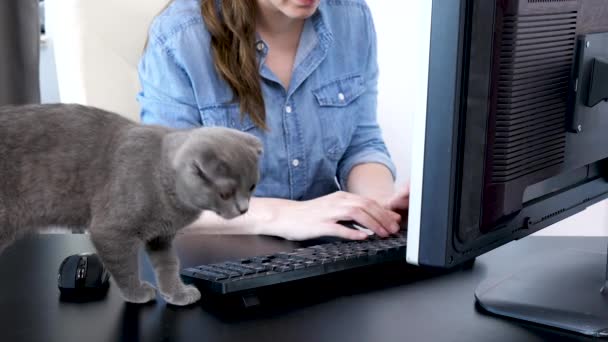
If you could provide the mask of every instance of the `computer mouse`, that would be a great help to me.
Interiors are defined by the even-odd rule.
[[[84,298],[101,296],[104,295],[109,287],[109,274],[103,265],[99,257],[93,253],[80,253],[82,254],[71,255],[64,259],[59,268],[58,277],[58,287],[62,296],[69,297],[79,297]]]

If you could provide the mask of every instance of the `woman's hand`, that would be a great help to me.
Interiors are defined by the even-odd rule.
[[[409,206],[410,188],[408,183],[402,191],[396,193],[384,203],[384,207],[389,210],[393,211],[400,214],[403,218],[406,216]]]
[[[265,222],[259,222],[258,233],[277,236],[292,240],[303,240],[327,236],[334,236],[354,240],[361,240],[367,237],[366,233],[346,227],[336,222],[353,220],[382,237],[398,232],[400,219],[400,215],[384,207],[376,201],[346,192],[337,192],[312,200],[299,202],[293,201],[277,201],[273,212]]]
[[[382,204],[385,209],[398,213],[404,220],[407,215],[407,210],[409,206],[409,183],[400,191],[395,193],[395,189],[392,175],[387,167],[380,164],[369,163],[357,165],[353,168],[349,175],[348,182],[348,191],[373,199]]]

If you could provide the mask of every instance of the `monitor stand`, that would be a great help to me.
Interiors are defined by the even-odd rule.
[[[580,250],[566,250],[550,258],[551,264],[539,264],[531,260],[532,266],[499,280],[485,282],[476,289],[475,296],[480,306],[491,313],[596,337],[608,338],[608,254],[588,252]]]

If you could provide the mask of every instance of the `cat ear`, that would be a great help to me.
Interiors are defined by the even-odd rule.
[[[207,183],[212,183],[212,178],[208,170],[199,163],[199,162],[195,160],[192,162],[192,166],[195,170],[197,175],[203,180]]]
[[[255,150],[258,156],[261,156],[263,152],[263,148],[260,143],[259,145],[255,146],[254,147]]]
[[[192,164],[196,166],[197,172],[201,178],[210,183],[214,183],[218,175],[222,175],[228,173],[229,169],[225,162],[218,157],[218,151],[210,146],[208,146],[205,148],[196,155],[192,156]]]
[[[240,136],[239,139],[241,139],[243,143],[251,147],[259,157],[263,152],[263,145],[260,139],[253,135],[248,133],[244,133],[246,134]]]
[[[261,142],[258,138],[254,138],[252,143],[251,145],[259,157],[263,152],[263,146]]]

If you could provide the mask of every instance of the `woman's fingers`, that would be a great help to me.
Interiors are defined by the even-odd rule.
[[[388,236],[391,233],[386,229],[374,218],[362,208],[356,205],[346,204],[338,209],[335,216],[331,219],[334,221],[354,221],[360,225],[365,227],[369,229],[378,235],[382,237]]]
[[[361,197],[353,194],[351,198],[352,201],[351,206],[362,210],[380,225],[382,229],[386,231],[388,234],[399,232],[399,222],[402,217],[398,214],[381,206],[380,204],[373,200]],[[359,223],[365,225],[364,221]],[[369,228],[375,231],[372,227],[367,227]]]
[[[389,209],[394,210],[405,210],[409,208],[409,195],[404,196],[402,195],[396,197],[392,199],[389,205]]]
[[[371,216],[364,210],[360,208],[353,208],[348,213],[349,219],[353,220],[363,226],[371,230],[378,235],[382,237],[386,237],[390,235],[390,232],[386,229],[375,219]]]
[[[321,236],[332,236],[350,240],[362,240],[367,238],[367,234],[358,230],[345,227],[339,224],[330,224],[324,227],[325,232],[319,235]]]
[[[410,190],[409,183],[405,185],[403,190],[398,192],[391,198],[387,202],[383,203],[386,208],[393,211],[400,212],[406,211],[409,207]]]

